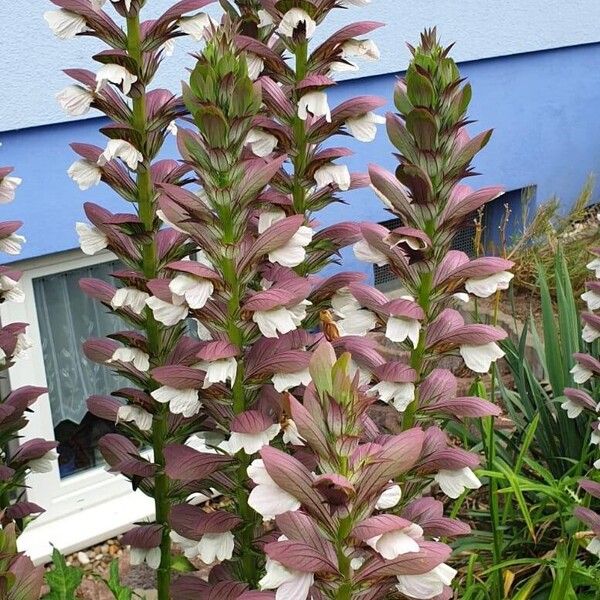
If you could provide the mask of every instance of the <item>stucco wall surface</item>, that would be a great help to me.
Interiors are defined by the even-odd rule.
[[[450,0],[373,0],[367,7],[334,11],[319,33],[324,36],[344,25],[359,20],[377,20],[388,24],[373,35],[381,49],[382,57],[379,62],[365,64],[363,69],[351,77],[361,77],[396,72],[406,67],[408,56],[404,41],[414,41],[423,28],[437,25],[445,41],[456,41],[455,57],[459,62],[590,43],[600,41],[600,2],[595,0]],[[53,96],[68,83],[68,78],[59,71],[64,68],[86,66],[93,69],[98,67],[89,57],[103,46],[94,39],[58,40],[52,35],[42,17],[44,11],[55,8],[48,0],[0,0],[0,23],[2,34],[0,101],[0,132],[65,121],[66,117],[57,106]],[[196,47],[190,40],[178,40],[175,54],[166,60],[156,85],[176,89],[182,76],[184,66],[191,63],[188,53]],[[163,12],[173,0],[148,0],[146,14],[151,18]],[[212,8],[212,14],[218,15],[218,8]]]

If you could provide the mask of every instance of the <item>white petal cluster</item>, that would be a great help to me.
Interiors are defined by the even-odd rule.
[[[235,538],[231,532],[215,533],[210,533],[203,535],[200,541],[191,540],[171,531],[170,535],[173,541],[179,545],[183,550],[186,557],[189,558],[199,557],[204,564],[211,564],[217,561],[221,562],[229,559],[233,556],[234,544]]]
[[[94,255],[108,247],[108,239],[105,234],[100,231],[97,227],[81,222],[76,222],[76,231],[78,235],[81,250],[87,255]]]
[[[399,485],[393,484],[381,494],[375,506],[376,510],[388,510],[396,506],[400,502],[401,498],[401,489]]]
[[[96,75],[96,81],[97,83],[96,92],[100,91],[107,82],[122,86],[123,93],[128,95],[131,90],[132,84],[136,82],[138,78],[127,70],[126,68],[120,65],[110,63],[102,66],[98,71]]]
[[[388,532],[366,540],[366,544],[370,546],[386,560],[392,560],[401,555],[412,552],[418,552],[420,548],[417,540],[423,537],[423,529],[418,525],[412,523],[409,527]]]
[[[595,311],[600,309],[600,294],[599,294],[592,290],[588,290],[580,296],[586,303],[589,311]]]
[[[328,164],[315,170],[314,178],[317,185],[317,190],[321,189],[330,185],[336,185],[341,191],[346,191],[350,188],[351,182],[351,176],[347,165]]]
[[[584,409],[583,405],[574,402],[570,399],[566,398],[564,402],[561,403],[561,408],[567,412],[567,417],[571,419],[577,419]]]
[[[466,344],[460,346],[459,351],[467,367],[477,373],[488,373],[492,363],[504,356],[504,352],[500,348],[495,342],[490,342],[482,345],[470,345]]]
[[[481,298],[486,298],[500,290],[507,290],[511,281],[515,275],[507,271],[502,271],[482,278],[470,278],[465,281],[465,288],[467,292]]]
[[[13,201],[15,196],[15,191],[18,186],[22,184],[22,179],[18,177],[12,176],[5,176],[0,182],[0,204],[5,204]]]
[[[69,85],[56,95],[56,98],[63,110],[70,116],[80,116],[89,112],[91,104],[94,99],[94,94],[86,88],[80,85]]]
[[[375,385],[370,389],[370,393],[377,393],[381,401],[391,404],[398,412],[404,412],[407,408],[415,399],[415,387],[413,383],[401,383],[382,381]]]
[[[284,334],[295,330],[299,327],[306,316],[306,306],[311,303],[307,301],[303,301],[297,305],[292,307],[279,307],[264,311],[254,311],[252,319],[258,326],[263,336],[270,338],[277,338],[279,333]]]
[[[9,255],[14,256],[19,255],[22,249],[23,242],[24,244],[26,239],[25,237],[16,233],[13,233],[8,236],[0,239],[0,251],[4,252]]]
[[[64,9],[60,9],[52,11],[48,11],[44,13],[44,18],[48,24],[53,34],[60,39],[65,40],[71,39],[79,34],[89,30],[85,18],[77,13]]]
[[[157,570],[160,565],[161,559],[161,549],[158,547],[148,549],[131,547],[130,552],[130,565],[140,565],[146,563],[152,570]]]
[[[32,472],[37,473],[50,473],[53,469],[58,456],[57,452],[54,450],[50,450],[40,457],[36,459],[31,460],[27,463]]]
[[[117,423],[122,422],[132,422],[142,431],[150,431],[152,428],[153,417],[150,413],[139,406],[129,404],[119,407],[117,414]]]
[[[247,471],[250,478],[257,485],[252,490],[249,496],[248,502],[251,507],[262,516],[264,520],[269,520],[273,519],[278,515],[290,511],[294,511],[300,509],[300,503],[297,499],[277,485],[269,475],[261,459],[257,459],[252,462]]]
[[[176,22],[182,32],[190,36],[196,41],[201,41],[207,38],[210,33],[212,27],[216,27],[218,24],[210,16],[205,13],[199,13],[192,16],[183,16]]]
[[[412,345],[416,348],[419,342],[421,325],[419,321],[415,319],[410,319],[399,317],[389,317],[386,327],[385,337],[394,342],[400,343],[408,339],[411,341]]]
[[[187,418],[192,417],[199,412],[202,405],[199,399],[197,390],[193,389],[177,389],[170,386],[163,386],[151,392],[151,396],[158,402],[165,404],[169,404],[169,409],[172,414],[180,414]]]
[[[202,278],[189,274],[179,274],[169,284],[169,288],[172,293],[178,296],[183,297],[190,308],[195,309],[202,309],[214,291],[214,285],[210,280]]]
[[[290,373],[275,373],[272,377],[272,382],[275,388],[279,392],[283,392],[295,387],[302,385],[307,386],[311,383],[311,376],[308,368]]]
[[[386,123],[385,117],[376,114],[370,111],[360,116],[347,119],[345,125],[349,133],[356,139],[363,142],[371,142],[375,139],[377,131],[377,125]]]
[[[271,263],[277,263],[283,266],[292,268],[301,264],[304,260],[306,256],[306,248],[312,240],[313,232],[312,228],[302,225],[285,244],[271,251],[268,256]],[[259,216],[258,231],[261,235],[274,224],[285,218],[285,214],[280,208],[267,211],[262,211]]]
[[[173,295],[171,303],[154,296],[148,297],[145,301],[146,305],[151,309],[156,320],[167,326],[172,326],[187,318],[189,310],[184,298],[180,296]]]
[[[83,191],[88,189],[100,183],[102,174],[102,170],[93,162],[86,159],[81,159],[74,162],[69,168],[67,172],[69,176],[79,187]]]
[[[381,252],[373,247],[364,240],[360,240],[353,245],[353,251],[356,258],[360,261],[375,264],[379,266],[384,266],[389,262],[386,256]]]
[[[444,493],[451,498],[456,499],[462,494],[465,489],[479,489],[482,485],[480,481],[469,467],[455,470],[445,469],[440,470],[435,476],[434,479],[438,484]]]
[[[257,433],[248,433],[232,432],[229,439],[218,446],[225,451],[232,456],[243,449],[247,455],[252,455],[258,452],[279,434],[281,427],[278,423],[270,426],[265,430]]]
[[[314,35],[316,28],[316,23],[307,12],[299,8],[292,8],[285,13],[277,29],[277,32],[282,35],[289,37],[293,36],[296,29],[302,24],[304,25],[307,40],[309,39]]]
[[[5,300],[10,302],[21,303],[25,301],[25,295],[23,291],[19,286],[19,282],[14,280],[6,275],[0,275],[0,297]]]
[[[278,143],[278,139],[274,136],[260,129],[251,129],[246,137],[245,144],[249,145],[252,151],[256,156],[263,157],[269,156],[275,149]]]
[[[125,140],[117,139],[110,139],[105,149],[98,159],[98,165],[103,166],[113,159],[118,158],[122,160],[131,170],[136,170],[139,163],[143,161],[143,156],[141,152],[137,150],[134,146]]]
[[[254,81],[258,79],[264,69],[264,60],[260,56],[247,52],[246,55],[246,61],[248,73],[249,78]]]
[[[111,305],[113,309],[126,308],[139,315],[145,309],[146,302],[149,297],[147,293],[132,287],[124,287],[117,289],[111,301]]]
[[[325,117],[327,122],[331,122],[331,113],[326,92],[322,91],[311,91],[301,97],[298,103],[298,115],[302,120],[306,120],[309,116],[320,117]]]
[[[445,564],[441,564],[429,572],[419,575],[405,575],[397,576],[398,582],[396,587],[400,593],[410,598],[421,600],[428,600],[443,594],[445,586],[450,586],[457,573],[456,570]]]
[[[131,363],[138,371],[146,372],[150,369],[149,355],[140,349],[131,347],[122,347],[117,349],[116,349],[111,358],[106,362],[110,363],[115,362]]]
[[[314,582],[314,574],[287,569],[282,564],[267,557],[266,564],[266,573],[259,582],[259,586],[262,591],[268,589],[277,590],[276,596],[276,600],[308,600],[310,589]]]
[[[229,380],[232,386],[234,385],[236,378],[238,365],[235,357],[230,357],[209,361],[202,361],[197,363],[196,367],[206,372],[203,388],[205,389],[216,383],[225,383]]]

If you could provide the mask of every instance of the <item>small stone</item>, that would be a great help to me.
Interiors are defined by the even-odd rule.
[[[109,545],[107,544],[103,544],[100,548],[101,553],[103,554],[107,554],[109,551]]]
[[[86,553],[84,552],[78,552],[77,555],[77,559],[81,565],[86,565],[90,563],[90,559]]]
[[[111,555],[115,555],[117,554],[119,549],[118,546],[117,546],[113,544],[109,546],[109,552]]]

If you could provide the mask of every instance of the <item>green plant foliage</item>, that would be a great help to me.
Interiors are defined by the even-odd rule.
[[[112,594],[116,600],[131,600],[134,598],[141,598],[137,595],[129,587],[122,585],[120,581],[118,560],[111,561],[107,580],[97,576],[96,578],[103,582]]]
[[[67,566],[64,556],[54,547],[52,557],[53,568],[46,573],[44,577],[47,584],[50,588],[50,592],[45,596],[45,600],[73,600],[75,597],[75,593],[83,578],[83,570],[77,567]]]

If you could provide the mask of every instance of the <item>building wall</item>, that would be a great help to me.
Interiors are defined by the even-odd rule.
[[[472,82],[474,93],[471,114],[478,122],[470,127],[474,132],[494,127],[493,139],[477,160],[476,169],[484,175],[471,179],[471,185],[503,184],[507,190],[537,184],[537,200],[543,200],[557,194],[567,207],[577,195],[589,174],[600,171],[600,117],[597,112],[600,101],[600,43],[466,63],[461,65],[462,72]],[[0,164],[12,164],[24,179],[15,202],[2,208],[3,218],[25,220],[23,231],[28,240],[21,258],[30,258],[62,251],[78,246],[73,222],[84,219],[81,204],[89,199],[119,211],[128,210],[120,199],[111,198],[109,189],[103,185],[81,193],[65,172],[75,157],[68,145],[72,140],[103,144],[105,140],[96,132],[101,123],[99,118],[72,123],[31,128],[1,134]],[[323,225],[340,220],[385,220],[388,216],[370,190],[360,190],[344,195],[349,203],[333,206],[320,216]],[[391,155],[392,149],[382,127],[375,142],[366,145],[345,137],[336,143],[348,143],[356,153],[347,161],[352,171],[364,170],[369,162],[376,162],[393,170],[396,161]],[[330,103],[334,105],[354,95],[373,94],[391,99],[395,75],[389,74],[343,82],[330,92]],[[370,271],[370,266],[358,263],[347,253],[344,268]],[[177,157],[172,138],[164,151],[167,156]]]
[[[333,11],[319,31],[322,38],[346,24],[360,20],[384,21],[388,25],[372,35],[382,50],[382,59],[349,76],[369,76],[398,72],[406,67],[409,54],[404,41],[414,42],[422,29],[436,25],[446,41],[456,41],[454,56],[458,61],[469,61],[596,42],[600,42],[600,2],[596,0],[426,0],[374,0],[365,7]],[[98,67],[90,58],[93,53],[103,49],[102,43],[92,38],[62,41],[52,35],[42,17],[44,10],[56,8],[47,0],[1,0],[0,5],[0,22],[2,26],[2,52],[0,56],[0,72],[3,76],[0,92],[0,132],[66,121],[65,116],[55,104],[54,95],[68,83],[60,69],[86,66],[94,70]],[[193,60],[186,54],[198,47],[190,39],[176,40],[176,54],[165,62],[156,85],[176,89],[184,73],[183,66]],[[162,13],[175,0],[150,0],[144,14],[152,18]],[[220,11],[216,2],[209,11],[217,17]]]

